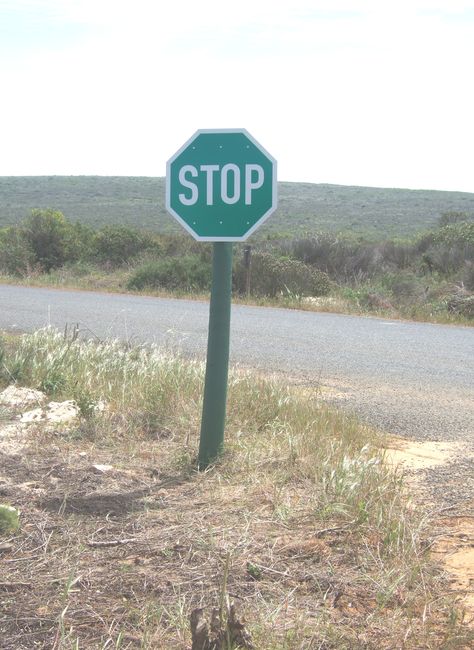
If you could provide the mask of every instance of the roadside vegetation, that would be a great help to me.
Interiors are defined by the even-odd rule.
[[[251,249],[250,261],[244,245],[235,245],[233,285],[236,300],[313,310],[379,315],[451,323],[472,323],[474,316],[474,216],[463,212],[446,212],[440,216],[436,227],[407,239],[374,239],[347,232],[336,233],[322,232],[296,237],[277,236],[264,240],[256,240]],[[17,225],[0,229],[0,270],[4,281],[43,285],[113,291],[137,291],[160,295],[203,297],[209,292],[211,279],[211,245],[196,242],[186,235],[160,234],[134,229],[121,225],[107,225],[98,229],[76,222],[71,222],[59,211],[37,209]]]
[[[445,580],[429,561],[429,522],[409,499],[402,474],[385,463],[384,437],[350,417],[330,409],[319,400],[317,390],[302,393],[277,381],[235,368],[230,375],[226,451],[214,467],[198,474],[195,466],[204,371],[201,363],[156,348],[81,340],[78,331],[61,333],[48,329],[19,337],[2,339],[0,355],[0,390],[11,384],[42,390],[47,400],[74,400],[80,415],[67,425],[32,419],[0,453],[1,499],[3,507],[20,514],[17,526],[0,530],[0,548],[4,562],[0,584],[2,646],[5,650],[38,647],[62,650],[120,648],[204,650],[189,622],[212,618],[216,650],[256,649],[261,650],[467,648],[473,639],[446,592]],[[2,421],[7,427],[18,421],[19,406],[2,406]]]

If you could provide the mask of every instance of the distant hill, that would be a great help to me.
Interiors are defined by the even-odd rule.
[[[279,208],[257,232],[260,237],[278,233],[294,235],[322,230],[348,230],[375,236],[397,236],[410,235],[434,226],[442,212],[459,211],[474,214],[474,193],[420,190],[388,189],[336,185],[280,182],[279,187]],[[15,224],[30,213],[30,209],[51,207],[62,211],[69,220],[77,220],[99,227],[108,223],[117,223],[164,232],[183,231],[165,211],[165,178],[140,177],[59,176],[39,176],[35,177],[0,177],[0,226]]]

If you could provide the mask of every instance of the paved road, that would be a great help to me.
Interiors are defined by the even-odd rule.
[[[359,415],[385,430],[411,437],[439,440],[462,439],[474,445],[474,329],[320,313],[240,306],[233,306],[231,359],[235,363],[284,374],[295,381],[315,387],[327,399]],[[99,337],[116,337],[139,342],[152,342],[178,348],[184,352],[205,356],[209,305],[200,302],[120,295],[5,286],[0,286],[0,329],[28,331],[50,324],[57,327],[78,323],[83,330]]]

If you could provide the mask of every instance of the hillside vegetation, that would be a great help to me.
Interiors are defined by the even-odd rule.
[[[363,233],[373,237],[402,236],[410,235],[433,227],[442,212],[474,212],[474,193],[420,190],[388,189],[319,184],[280,182],[279,187],[279,206],[277,211],[257,232],[254,238],[260,239],[277,234],[298,235],[309,232],[350,230],[355,233]],[[110,224],[121,224],[163,233],[180,232],[180,227],[165,211],[165,179],[148,177],[50,176],[32,177],[0,177],[0,226],[15,225],[35,208],[45,209],[50,208],[63,212],[69,219],[98,227]]]

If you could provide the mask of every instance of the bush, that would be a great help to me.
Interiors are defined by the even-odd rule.
[[[471,291],[474,291],[474,262],[471,261],[466,262],[464,267],[463,282],[466,288]]]
[[[468,264],[474,262],[474,222],[460,222],[446,225],[438,230],[423,236],[417,243],[417,250],[423,252],[422,259],[423,268],[430,272],[434,271],[446,275],[451,275],[460,271]]]
[[[193,255],[198,255],[202,260],[211,262],[213,248],[211,243],[197,241],[188,235],[176,234],[160,235],[160,242],[162,250],[162,255],[165,257],[171,257]]]
[[[447,225],[456,223],[469,221],[472,218],[466,212],[454,211],[448,211],[442,213],[438,221],[439,228],[442,228]]]
[[[401,272],[399,273],[389,274],[382,278],[382,285],[390,290],[393,300],[399,304],[413,304],[425,300],[427,293],[427,288],[421,279],[409,272]]]
[[[44,271],[48,272],[53,268],[61,267],[66,261],[77,259],[79,252],[77,239],[73,228],[60,211],[49,209],[45,210],[35,209],[28,218],[23,221],[20,227],[21,232],[33,253],[34,260]]]
[[[464,222],[452,223],[447,225],[433,233],[433,242],[439,244],[462,245],[469,245],[474,246],[474,221]]]
[[[20,524],[19,519],[19,511],[12,507],[7,505],[0,504],[0,534],[9,534],[18,530]]]
[[[251,293],[255,295],[274,297],[280,293],[289,293],[301,296],[319,296],[328,294],[331,287],[328,275],[300,261],[279,257],[267,252],[254,252],[251,261],[251,277],[250,281]],[[234,286],[237,291],[244,293],[246,272],[243,262],[239,262],[235,270],[234,277]]]
[[[27,275],[35,263],[35,255],[27,239],[22,231],[14,227],[9,227],[0,231],[0,269],[7,274],[21,276]]]
[[[447,304],[447,308],[449,312],[461,315],[469,319],[474,319],[474,295],[455,295],[449,300]]]
[[[291,257],[314,266],[334,278],[341,281],[365,279],[390,270],[400,269],[408,267],[413,258],[413,245],[409,242],[397,242],[393,241],[379,242],[373,242],[356,239],[348,234],[320,233],[311,237],[299,238],[284,247]]]
[[[157,241],[149,234],[124,226],[106,226],[96,233],[94,240],[94,256],[98,261],[108,263],[114,266],[120,266],[150,247],[160,248]]]
[[[66,263],[73,263],[80,259],[90,258],[93,238],[93,230],[89,227],[79,223],[70,224],[61,212],[49,209],[45,210],[34,209],[32,213],[17,226],[5,228],[0,232],[0,269],[11,275],[27,275],[35,268],[42,271],[48,272],[53,269],[62,267]]]
[[[160,260],[149,262],[138,268],[131,277],[127,285],[129,289],[142,290],[146,288],[161,288],[171,290],[179,290],[188,292],[209,290],[211,282],[211,266],[209,262],[203,261],[199,255],[189,255],[181,257],[165,258]]]

